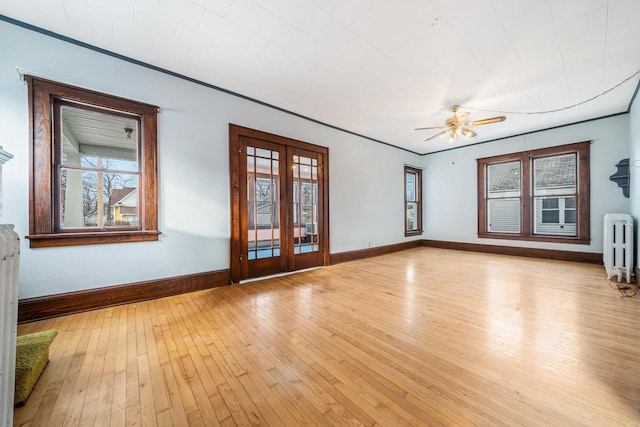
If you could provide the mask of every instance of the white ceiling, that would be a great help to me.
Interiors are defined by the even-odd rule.
[[[640,70],[640,0],[382,0],[0,0],[0,14],[101,48],[188,76],[343,129],[423,154],[452,147],[446,138],[423,142],[435,132],[412,130],[417,127],[441,125],[450,114],[447,107],[456,104],[489,111],[472,111],[469,121],[497,115],[496,111],[531,112],[563,108],[601,94]],[[531,115],[506,114],[506,122],[473,128],[479,135],[472,139],[460,138],[455,145],[479,142],[627,111],[640,76],[636,75],[620,87],[591,102],[553,114]]]

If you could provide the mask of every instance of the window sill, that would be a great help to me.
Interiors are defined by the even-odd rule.
[[[553,236],[538,235],[530,236],[506,234],[486,233],[478,233],[478,238],[498,239],[509,240],[534,241],[541,242],[561,243],[570,244],[588,245],[591,243],[589,239],[584,239],[561,236],[557,237]]]
[[[405,232],[405,237],[418,236],[423,234],[423,231],[421,230],[416,230],[418,231],[413,231]]]
[[[30,242],[30,248],[56,247],[65,246],[90,245],[99,244],[150,241],[157,241],[161,232],[157,231],[123,231],[121,232],[104,232],[82,233],[70,233],[31,235],[25,236]]]

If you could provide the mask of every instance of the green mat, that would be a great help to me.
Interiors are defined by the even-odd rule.
[[[54,329],[45,331],[21,336],[17,337],[16,350],[15,394],[14,403],[17,406],[23,405],[26,401],[45,368],[49,359],[49,347],[58,332]]]

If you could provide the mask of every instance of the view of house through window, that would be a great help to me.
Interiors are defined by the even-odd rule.
[[[490,158],[478,159],[479,195],[479,237],[542,239],[560,239],[565,238],[567,242],[588,241],[589,229],[589,142],[584,142],[562,146],[505,155]]]
[[[59,113],[62,136],[55,148],[60,157],[56,176],[60,194],[57,223],[60,229],[96,228],[119,227],[138,229],[138,186],[140,171],[138,159],[138,118],[90,110],[79,106],[59,105]]]
[[[555,235],[576,236],[575,198],[577,177],[576,170],[576,153],[538,158],[534,159],[533,163],[534,185],[533,189],[534,195],[534,233],[539,234],[548,234]]]
[[[487,188],[488,222],[488,228],[490,232],[514,233],[520,233],[521,229],[520,218],[521,220],[521,165],[519,161],[513,162],[491,164],[487,166],[488,178]]]

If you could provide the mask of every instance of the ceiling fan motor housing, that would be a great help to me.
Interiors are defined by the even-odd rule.
[[[417,128],[416,130],[431,129],[443,129],[441,132],[426,139],[425,142],[438,137],[442,137],[448,134],[451,142],[455,141],[460,133],[469,138],[475,137],[477,134],[466,126],[476,126],[500,122],[506,120],[506,116],[495,117],[468,122],[465,120],[469,117],[470,113],[464,112],[459,115],[458,114],[460,107],[459,105],[454,105],[449,109],[453,112],[453,116],[445,120],[445,125],[440,127]]]

